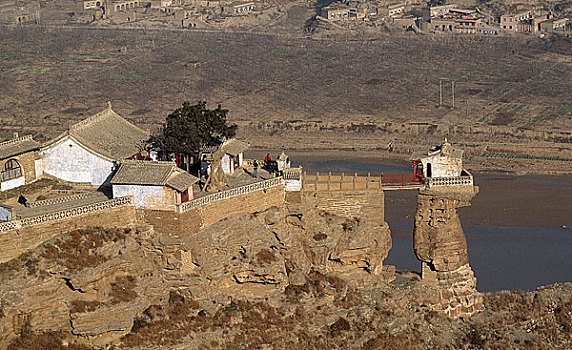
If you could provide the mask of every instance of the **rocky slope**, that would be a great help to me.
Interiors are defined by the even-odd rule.
[[[503,292],[484,295],[485,310],[460,318],[435,310],[443,301],[443,287],[414,273],[397,271],[382,264],[392,245],[388,225],[337,216],[318,209],[311,200],[272,208],[257,214],[238,214],[214,224],[192,237],[182,239],[158,235],[148,226],[119,230],[90,230],[65,233],[17,259],[1,265],[0,311],[1,347],[12,349],[76,349],[108,347],[130,349],[341,349],[425,349],[429,348],[474,349],[521,348],[525,349],[568,348],[572,345],[572,284],[549,286],[534,292]],[[465,261],[458,259],[440,273],[454,273]]]

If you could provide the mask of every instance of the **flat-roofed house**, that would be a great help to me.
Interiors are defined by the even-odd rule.
[[[474,34],[479,33],[479,28],[482,26],[483,22],[482,18],[474,17],[466,17],[462,18],[456,19],[456,23],[455,32],[463,34]]]
[[[41,162],[39,153],[40,143],[32,139],[31,135],[22,137],[0,143],[0,191],[3,191],[21,186],[34,181],[41,175],[40,170],[36,170]]]
[[[176,204],[180,204],[194,198],[193,185],[200,180],[179,168],[173,162],[155,161],[126,160],[122,162],[117,171],[110,181],[114,198],[129,196],[133,196],[133,200],[135,207],[148,209],[155,209],[159,210],[172,209]]]
[[[108,184],[114,167],[114,162],[134,157],[140,153],[145,142],[149,137],[149,133],[132,124],[117,114],[110,107],[105,110],[90,117],[72,126],[58,137],[43,146],[41,150],[43,157],[43,172],[65,181],[98,185]]]
[[[524,28],[522,23],[528,20],[532,20],[534,16],[533,15],[532,11],[524,11],[514,14],[508,14],[500,16],[500,25],[503,31],[508,32],[522,32]]]
[[[405,12],[406,4],[404,3],[398,3],[394,4],[391,4],[387,6],[383,7],[380,8],[380,14],[384,16],[388,16],[391,17],[400,15],[404,13]]]
[[[344,4],[338,3],[334,3],[321,9],[321,16],[329,20],[348,20],[350,15],[350,8]]]

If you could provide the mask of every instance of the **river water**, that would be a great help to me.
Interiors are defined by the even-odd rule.
[[[563,229],[555,224],[547,226],[543,223],[529,227],[519,227],[512,221],[507,218],[505,223],[501,214],[494,218],[494,226],[486,225],[490,218],[490,212],[484,212],[480,221],[478,209],[476,219],[474,211],[470,220],[474,225],[462,225],[467,239],[470,263],[477,278],[477,286],[480,291],[494,291],[507,289],[534,290],[539,286],[560,282],[572,281],[572,229]],[[403,194],[403,191],[386,192],[386,219],[392,231],[392,239],[393,247],[384,263],[403,270],[420,271],[420,263],[414,255],[412,235],[416,198],[414,193]],[[411,167],[407,165],[393,165],[340,161],[304,162],[303,167],[310,172],[321,172],[372,173],[372,175],[382,173],[412,172]],[[572,182],[559,178],[535,177],[511,178],[486,177],[476,177],[474,182],[486,191],[488,184],[503,182],[510,185],[515,183],[538,184],[548,186],[557,191],[567,191],[569,200],[560,204],[568,208],[569,216],[564,224],[572,224]],[[519,211],[526,215],[525,205],[531,206],[518,197],[517,191],[502,194],[504,200],[512,203],[510,210]],[[394,210],[388,208],[390,199],[392,203],[401,203],[405,210]],[[464,212],[475,208],[462,208],[460,213],[462,224]],[[537,203],[538,210],[542,210],[544,203]],[[514,196],[516,200],[512,201],[506,196]],[[501,211],[506,208],[497,208]]]

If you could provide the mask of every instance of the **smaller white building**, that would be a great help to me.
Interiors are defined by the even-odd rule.
[[[462,161],[463,149],[454,148],[446,139],[443,144],[433,147],[427,152],[415,152],[409,160],[415,161],[419,161],[422,163],[423,173],[425,178],[452,177],[457,177],[461,176],[463,170]]]
[[[232,138],[217,146],[205,148],[201,154],[201,172],[208,174],[210,173],[210,162],[212,162],[212,155],[219,149],[222,151],[223,155],[221,163],[224,173],[228,175],[233,175],[236,169],[242,167],[244,162],[244,152],[249,148],[249,144],[243,141],[233,138]]]
[[[128,196],[133,196],[134,205],[138,208],[161,210],[166,210],[173,209],[174,206],[190,200],[194,198],[193,185],[200,180],[176,166],[174,162],[127,160],[121,163],[117,171],[113,176],[110,182],[113,194],[113,198]]]

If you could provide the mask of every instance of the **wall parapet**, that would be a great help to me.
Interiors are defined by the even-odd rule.
[[[45,206],[50,205],[63,203],[76,200],[87,198],[93,195],[93,193],[86,192],[72,195],[59,197],[50,199],[33,201],[30,201],[25,204],[27,208],[28,207],[32,208]]]
[[[50,222],[64,220],[68,218],[80,216],[100,211],[107,209],[119,207],[127,205],[133,205],[133,196],[127,196],[118,198],[89,204],[50,213],[27,218],[0,223],[0,232],[3,232],[28,227]]]
[[[284,185],[284,179],[280,177],[270,179],[261,181],[247,185],[215,193],[192,200],[178,205],[176,205],[175,212],[182,213],[192,209],[198,207],[214,202],[245,194],[256,191],[263,190],[277,186]]]
[[[430,188],[440,186],[473,186],[474,183],[472,174],[465,170],[463,170],[464,175],[459,176],[455,177],[444,177],[426,178],[426,184],[427,188]]]
[[[300,180],[302,176],[302,167],[297,167],[299,168],[288,168],[283,170],[283,176],[285,180]]]

